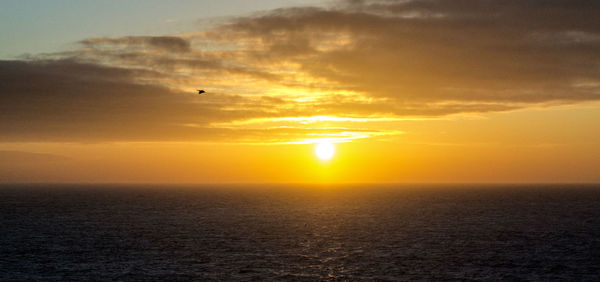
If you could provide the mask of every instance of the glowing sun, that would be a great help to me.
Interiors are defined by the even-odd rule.
[[[335,148],[333,144],[329,142],[323,142],[316,145],[315,149],[315,153],[319,159],[324,160],[328,160],[332,158],[335,152]]]

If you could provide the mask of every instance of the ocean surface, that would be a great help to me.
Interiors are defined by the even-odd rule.
[[[197,186],[118,186],[2,185],[0,189],[0,281],[25,280],[122,280],[126,281],[249,280],[539,280],[600,281],[600,185],[419,185],[279,186],[275,185]]]

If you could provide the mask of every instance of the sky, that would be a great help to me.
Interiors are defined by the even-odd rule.
[[[600,1],[521,0],[517,1],[471,0],[418,0],[250,1],[3,1],[0,19],[0,182],[166,183],[299,182],[352,183],[430,182],[461,183],[600,182],[600,20]],[[325,161],[314,154],[319,143],[332,143],[336,153]],[[205,89],[207,93],[199,96],[196,89]]]

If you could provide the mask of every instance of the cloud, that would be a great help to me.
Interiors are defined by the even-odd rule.
[[[593,19],[600,14],[597,4],[587,1],[513,1],[507,2],[489,1],[352,1],[346,9],[334,10],[308,8],[279,10],[256,18],[244,18],[223,29],[240,37],[255,38],[267,46],[261,51],[273,61],[287,60],[300,65],[299,69],[313,76],[337,84],[341,88],[354,90],[368,96],[385,97],[399,101],[472,101],[522,103],[538,103],[560,100],[566,102],[598,99],[598,92],[572,88],[573,81],[597,76],[600,45],[595,39],[600,29]],[[271,52],[273,47],[308,41],[304,51],[296,54],[311,54],[293,56]],[[547,34],[546,40],[556,36],[555,44],[540,44],[529,39],[540,33]],[[333,43],[323,47],[324,38]],[[571,44],[562,44],[567,39]]]
[[[13,166],[17,164],[24,164],[31,163],[38,164],[42,162],[59,162],[68,160],[69,158],[64,156],[52,154],[42,153],[38,153],[18,151],[8,151],[0,150],[0,159],[2,159],[4,164],[9,164]]]
[[[193,122],[201,124],[267,115],[259,108],[240,110],[223,110],[224,106],[233,105],[244,102],[235,96],[225,95],[216,100],[209,98],[199,101],[196,94],[176,92],[160,85],[139,83],[135,81],[139,76],[150,77],[157,76],[153,72],[85,64],[67,60],[26,62],[18,61],[0,61],[0,83],[3,93],[0,97],[0,128],[2,141],[60,141],[79,140],[84,141],[107,140],[178,140],[182,138],[196,138],[201,140],[204,134],[211,133],[209,129],[186,129],[182,124]]]
[[[34,141],[49,142],[63,142],[76,141],[87,142],[110,141],[209,141],[232,142],[243,140],[247,142],[283,142],[302,138],[308,131],[301,128],[270,128],[266,129],[232,128],[228,126],[229,122],[258,118],[268,118],[286,115],[277,108],[281,106],[291,108],[286,114],[301,115],[310,114],[311,109],[294,109],[278,98],[263,96],[252,96],[246,97],[221,93],[217,95],[209,94],[200,96],[192,91],[186,92],[177,91],[156,84],[140,82],[139,77],[147,79],[161,76],[153,71],[110,67],[67,60],[27,61],[0,61],[0,84],[3,90],[0,100],[0,141],[9,142]],[[352,130],[347,129],[328,130],[328,135]],[[312,132],[322,131],[313,128]]]
[[[170,52],[189,52],[191,49],[190,43],[183,38],[171,36],[127,36],[129,37],[115,38],[93,38],[80,41],[81,44],[87,47],[97,48],[103,46],[110,46],[112,47],[117,46],[127,48],[134,48],[139,49],[141,46],[149,49],[155,49]]]
[[[21,61],[0,61],[0,128],[3,140],[198,140],[242,140],[268,141],[267,133],[279,140],[307,137],[307,127],[300,123],[285,129],[277,128],[246,128],[227,125],[244,120],[293,117],[329,116],[359,118],[437,117],[455,114],[497,112],[543,105],[571,104],[600,100],[600,21],[600,2],[579,0],[569,1],[513,0],[509,1],[445,0],[400,1],[384,0],[336,1],[328,7],[285,8],[237,18],[194,34],[152,37],[94,38],[82,40],[79,48],[66,52],[42,55]],[[370,126],[345,124],[329,133],[368,130]],[[202,97],[191,94],[195,88],[205,88],[210,94]]]

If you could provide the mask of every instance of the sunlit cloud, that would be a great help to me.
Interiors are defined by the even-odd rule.
[[[288,121],[299,122],[303,124],[313,123],[320,122],[360,122],[379,121],[402,120],[399,118],[358,118],[346,117],[324,116],[311,116],[307,117],[292,117],[270,118],[266,118],[252,119],[246,120],[239,122],[235,122],[235,124],[243,124],[260,123],[271,122]]]
[[[285,8],[232,19],[196,33],[177,35],[82,39],[75,49],[55,54],[44,54],[17,61],[0,61],[0,127],[3,141],[113,141],[192,140],[203,142],[309,143],[328,138],[338,142],[398,134],[401,130],[397,122],[409,119],[427,119],[515,110],[544,105],[563,105],[600,100],[598,77],[600,73],[600,23],[596,20],[600,10],[600,3],[588,1],[465,1],[366,1],[338,1],[327,7]],[[193,94],[198,87],[209,92],[202,96]]]

